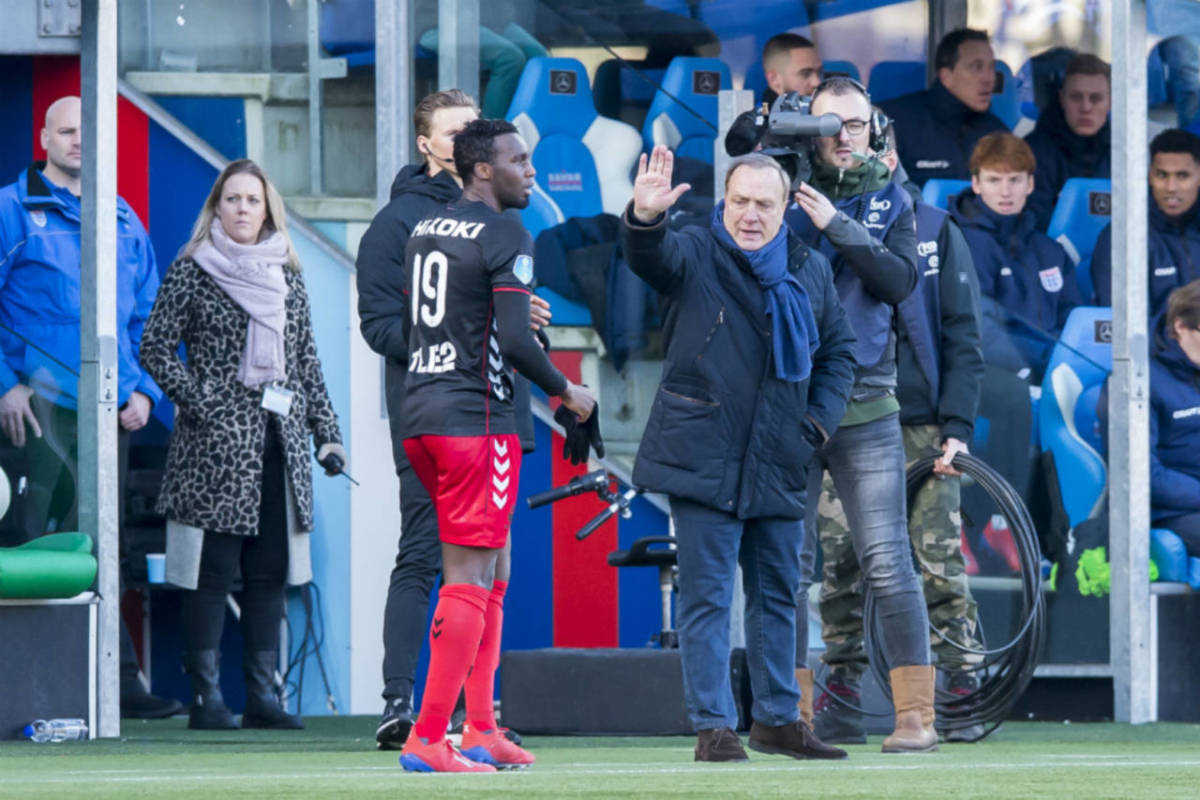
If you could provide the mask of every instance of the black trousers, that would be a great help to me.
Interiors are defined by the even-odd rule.
[[[409,696],[413,691],[417,663],[427,635],[427,620],[430,592],[442,568],[441,549],[434,506],[431,498],[405,457],[397,453],[402,529],[395,564],[391,573],[384,615],[383,698],[387,700]]]
[[[205,530],[197,590],[182,592],[182,612],[186,644],[192,652],[219,649],[225,614],[225,600],[240,572],[242,585],[241,598],[241,625],[245,652],[277,651],[279,644],[279,628],[283,613],[288,560],[285,466],[281,442],[273,420],[268,423],[263,463],[263,479],[258,535],[248,536]]]

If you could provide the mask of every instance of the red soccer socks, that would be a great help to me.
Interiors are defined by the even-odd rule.
[[[476,656],[465,683],[467,720],[473,729],[481,732],[496,729],[497,725],[494,714],[494,679],[499,660],[503,619],[503,604],[508,582],[496,580],[493,584],[488,600],[483,631]]]
[[[490,594],[488,590],[471,584],[451,584],[442,586],[430,631],[430,659],[419,717],[412,733],[430,744],[443,739],[460,690],[479,651],[489,605]]]

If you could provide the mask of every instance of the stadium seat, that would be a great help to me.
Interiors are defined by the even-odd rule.
[[[1022,116],[1018,82],[1015,78],[1010,67],[1005,62],[997,60],[995,66],[1000,86],[1000,91],[993,94],[990,106],[991,112],[1001,120],[1010,130],[1014,129],[1021,120]]]
[[[877,104],[907,94],[925,89],[927,85],[926,78],[926,63],[922,61],[880,61],[873,66],[868,76],[868,87],[873,103]]]
[[[679,156],[712,163],[718,120],[718,94],[721,89],[730,89],[732,85],[729,67],[717,58],[675,57],[671,62],[663,78],[662,89],[655,94],[642,129],[643,143],[647,150],[658,144],[666,145]]]
[[[1150,108],[1166,103],[1171,99],[1167,79],[1167,68],[1161,57],[1159,46],[1154,46],[1147,57],[1147,101]]]
[[[922,190],[922,198],[925,203],[944,210],[947,209],[950,198],[970,188],[970,181],[953,179],[941,179],[935,178],[927,181]]]
[[[538,57],[528,60],[506,117],[518,128],[531,149],[537,184],[556,213],[551,214],[544,209],[533,212],[542,220],[592,216],[603,212],[619,214],[632,195],[631,173],[641,150],[641,138],[632,126],[598,115],[594,107],[586,70],[577,59]]]
[[[847,75],[857,81],[861,81],[861,74],[856,64],[850,61],[842,60],[825,60],[822,66],[824,76],[828,77],[833,74],[838,74]]]
[[[1091,431],[1094,427],[1095,407],[1081,408],[1081,398],[1087,390],[1104,382],[1112,366],[1111,325],[1111,308],[1084,306],[1072,310],[1045,371],[1041,401],[1038,405],[1040,446],[1053,456],[1061,499],[1071,528],[1098,512],[1103,499],[1106,481],[1106,464],[1100,453],[1080,432],[1080,420],[1084,421],[1084,430]]]
[[[73,532],[43,535],[17,547],[0,548],[0,598],[61,598],[72,597],[88,589],[96,578],[97,560],[92,554],[93,541],[87,534]]]
[[[540,186],[535,182],[529,205],[521,211],[522,223],[534,239],[544,230],[565,221],[561,211]]]
[[[1056,207],[1046,233],[1062,245],[1076,266],[1076,276],[1083,298],[1091,298],[1093,291],[1090,270],[1093,249],[1100,233],[1111,221],[1111,181],[1107,179],[1072,178],[1067,181],[1060,192]]]

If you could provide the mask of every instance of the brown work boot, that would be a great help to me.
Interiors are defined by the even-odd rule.
[[[814,697],[813,693],[814,683],[814,675],[813,670],[804,668],[795,668],[795,674],[800,693],[800,698],[798,705],[801,718],[811,730],[813,724],[813,709]]]
[[[883,753],[916,753],[933,752],[938,749],[938,736],[934,728],[934,695],[935,671],[932,665],[895,667],[889,674],[895,711],[895,728],[893,733],[884,740],[882,747]]]
[[[695,761],[718,762],[741,761],[747,761],[748,757],[740,742],[738,735],[730,728],[705,729],[698,732],[697,743],[695,749]]]
[[[846,751],[826,744],[819,740],[808,725],[800,720],[780,726],[767,726],[755,721],[752,725],[749,736],[749,744],[750,748],[762,753],[786,755],[798,759],[819,759],[834,760],[845,759],[847,755]]]

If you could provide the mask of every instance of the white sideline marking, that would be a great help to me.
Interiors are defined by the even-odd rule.
[[[540,775],[558,779],[573,775],[636,775],[728,773],[735,772],[773,773],[794,772],[799,773],[849,771],[909,771],[936,768],[943,765],[936,757],[912,756],[910,760],[901,756],[896,759],[906,763],[862,764],[809,761],[777,766],[741,765],[658,765],[598,767],[596,763],[562,764],[547,768],[538,766],[522,771],[496,773],[503,775],[521,775],[521,780],[531,780]],[[215,775],[209,774],[193,774],[178,770],[139,774],[101,775],[94,771],[81,771],[49,778],[7,777],[5,784],[34,784],[39,785],[77,783],[84,779],[90,783],[147,783],[184,780],[195,783],[234,781],[252,778],[257,781],[341,779],[359,773],[366,777],[391,777],[387,773],[403,776],[405,772],[398,765],[389,767],[373,766],[338,768],[331,772]],[[1118,769],[1160,767],[1200,767],[1200,759],[1180,760],[1156,760],[1080,763],[1071,765],[1076,769]],[[1024,762],[971,763],[971,770],[1061,769],[1064,765],[1050,761],[1028,761]],[[1123,758],[1119,754],[1094,758]]]

